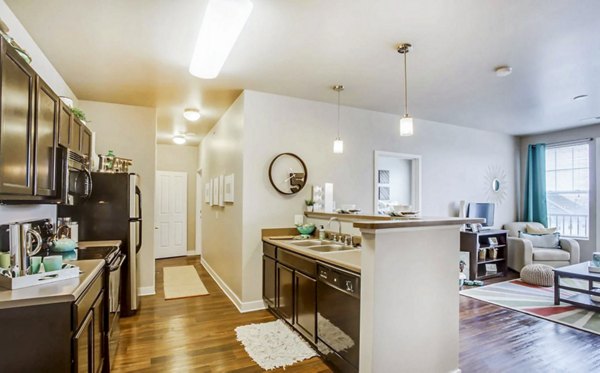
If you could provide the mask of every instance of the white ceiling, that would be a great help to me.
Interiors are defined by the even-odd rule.
[[[80,99],[157,107],[159,115],[159,142],[168,142],[175,130],[205,134],[244,88],[335,103],[337,95],[329,88],[336,83],[343,83],[342,104],[397,114],[402,113],[402,57],[394,49],[399,42],[411,42],[414,47],[408,56],[410,113],[418,118],[521,135],[596,123],[600,114],[600,1],[596,0],[377,0],[254,0],[254,10],[219,77],[214,80],[201,80],[188,74],[188,66],[207,0],[5,0]],[[206,115],[197,125],[187,124],[181,115],[184,107],[198,107]],[[513,74],[504,78],[495,77],[493,68],[504,63],[513,67]],[[588,93],[588,100],[573,101],[572,97]]]

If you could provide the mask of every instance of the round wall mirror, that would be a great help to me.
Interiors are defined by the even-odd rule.
[[[491,186],[493,191],[495,192],[499,192],[500,190],[501,184],[499,179],[498,178],[494,178],[492,181],[492,185]]]

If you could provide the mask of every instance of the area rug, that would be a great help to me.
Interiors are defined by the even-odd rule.
[[[521,312],[589,332],[600,335],[600,313],[583,309],[566,303],[554,306],[554,288],[531,285],[519,279],[461,291],[460,294],[469,297]],[[576,288],[587,289],[587,281],[568,278],[563,278],[560,283]],[[561,297],[567,297],[577,293],[561,289]]]
[[[209,294],[193,265],[189,265],[187,266],[183,266],[167,267],[163,268],[164,290],[164,296],[166,300],[183,298],[206,295]]]
[[[298,362],[318,355],[316,353],[305,340],[290,328],[281,320],[258,324],[253,324],[237,327],[235,330],[237,336],[237,340],[241,342],[249,356],[262,368],[268,370],[288,366]]]

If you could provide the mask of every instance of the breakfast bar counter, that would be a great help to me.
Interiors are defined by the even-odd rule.
[[[460,229],[463,224],[481,223],[483,219],[439,218],[425,218],[416,220],[354,221],[354,228],[359,229],[362,235],[361,266],[360,355],[360,372],[397,372],[399,367],[408,372],[459,372],[459,318],[458,261],[460,238]]]

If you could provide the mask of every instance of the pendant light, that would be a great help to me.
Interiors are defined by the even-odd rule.
[[[399,45],[397,49],[398,53],[403,54],[404,58],[404,115],[400,121],[400,136],[413,136],[413,118],[409,116],[408,111],[408,99],[407,76],[407,55],[409,52],[412,45],[408,43],[404,43]]]
[[[342,85],[334,85],[333,90],[337,92],[338,96],[338,100],[337,127],[337,136],[333,144],[333,152],[337,154],[342,154],[343,152],[343,141],[340,136],[340,92],[344,90],[344,86]]]

